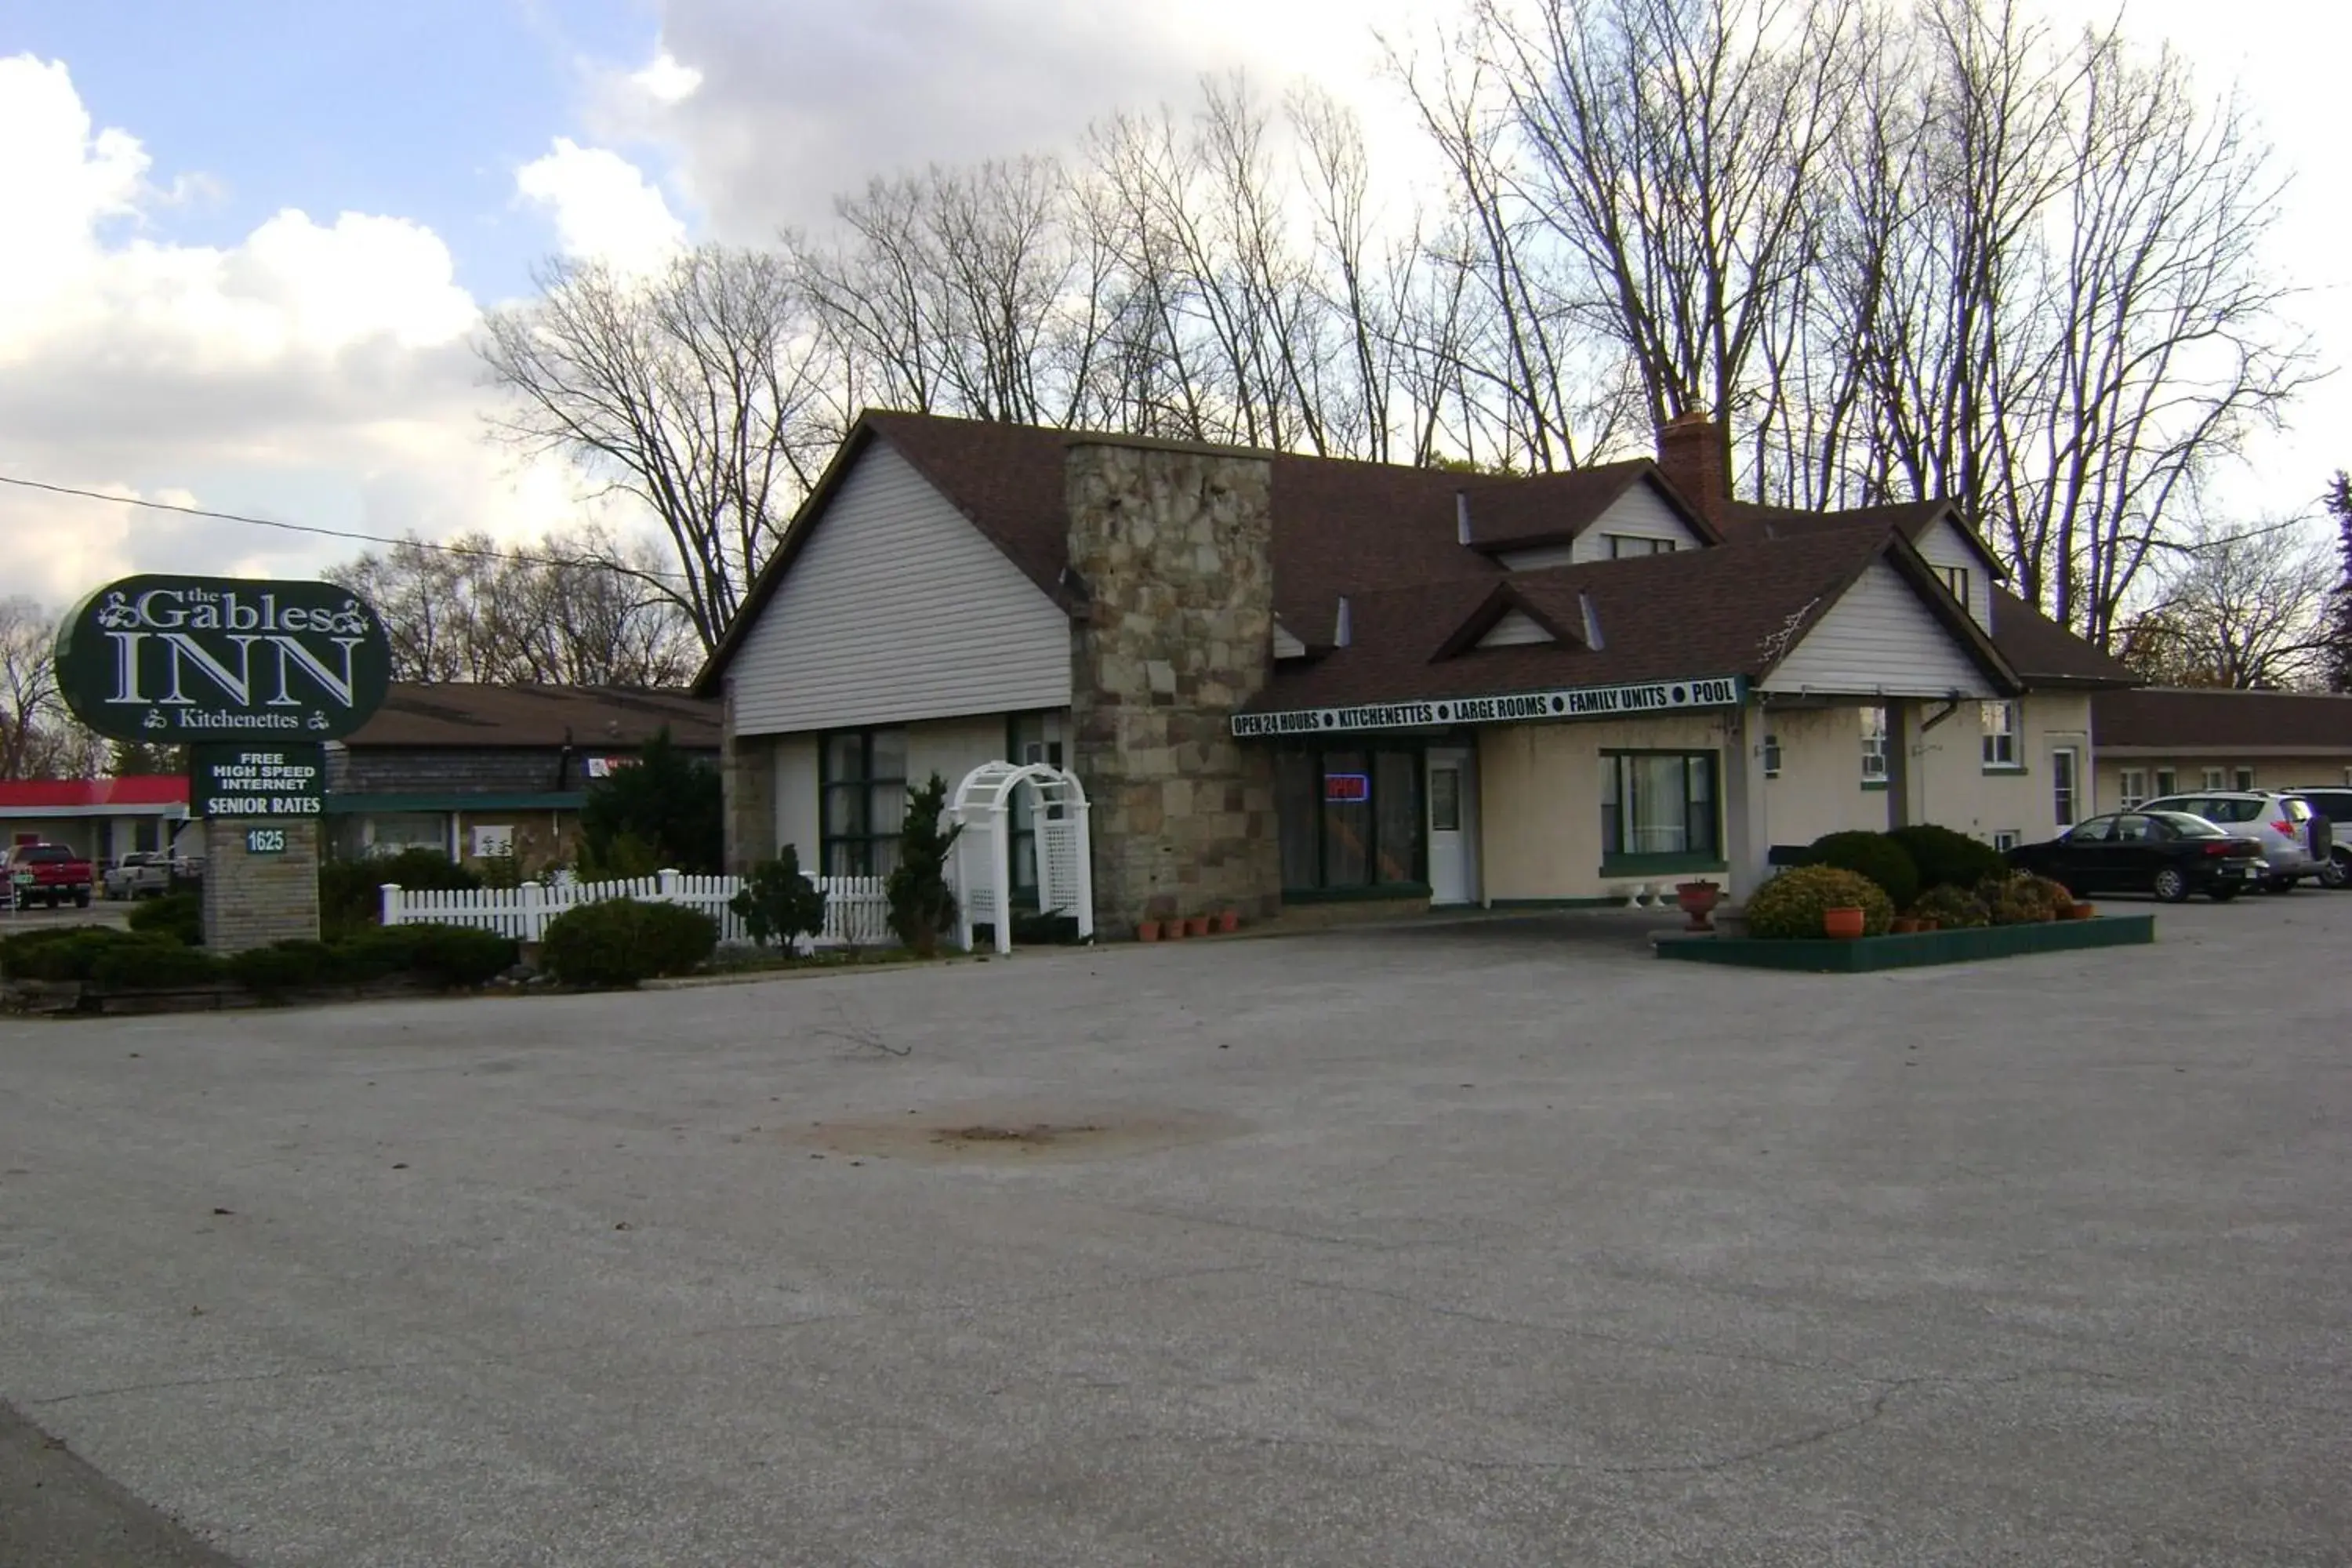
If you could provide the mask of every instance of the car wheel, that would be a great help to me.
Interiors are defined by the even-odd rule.
[[[91,905],[91,896],[89,892],[85,890],[76,895],[75,901],[77,907],[86,909]]]
[[[2324,889],[2341,889],[2352,885],[2352,858],[2340,852],[2332,856],[2321,868],[2316,879]]]
[[[2176,903],[2186,901],[2189,895],[2189,886],[2186,874],[2177,868],[2168,866],[2158,870],[2154,879],[2153,889],[2157,898],[2164,902]]]

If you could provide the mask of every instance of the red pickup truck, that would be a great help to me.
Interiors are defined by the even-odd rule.
[[[92,864],[67,846],[45,844],[18,845],[8,852],[6,866],[8,888],[19,908],[40,904],[55,909],[69,900],[79,907],[89,907],[92,899],[94,875]]]

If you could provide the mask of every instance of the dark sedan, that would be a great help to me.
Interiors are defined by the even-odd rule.
[[[2200,891],[2221,902],[2233,898],[2256,880],[2264,864],[2262,847],[2252,840],[2235,837],[2203,819],[2176,811],[2116,813],[2086,819],[2053,840],[2019,847],[2009,852],[2010,864],[2066,884],[2077,896],[2104,891],[2148,891],[2167,902],[2180,902]]]

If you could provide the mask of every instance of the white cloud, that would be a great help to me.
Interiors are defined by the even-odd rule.
[[[512,473],[509,458],[482,440],[486,397],[468,342],[479,316],[437,234],[402,218],[345,212],[329,222],[285,210],[227,247],[165,244],[143,230],[190,182],[151,184],[149,153],[125,130],[95,128],[63,65],[18,56],[0,63],[0,475],[373,532],[440,534],[467,527],[520,539],[579,515],[561,468]],[[63,603],[130,569],[307,573],[355,552],[354,544],[0,487],[0,586]]]
[[[701,84],[702,72],[679,62],[665,48],[659,48],[649,65],[627,77],[631,85],[651,100],[663,105],[675,105],[692,96]]]
[[[568,258],[602,260],[625,270],[651,270],[675,253],[686,239],[685,226],[669,210],[664,195],[635,165],[607,149],[582,146],[567,138],[556,138],[551,153],[521,167],[517,177],[518,189],[525,199],[545,210],[556,227],[561,250]]]

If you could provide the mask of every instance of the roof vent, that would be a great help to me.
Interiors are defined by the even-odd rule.
[[[1351,611],[1349,600],[1343,595],[1338,601],[1334,642],[1336,647],[1346,647],[1351,645]]]
[[[1579,596],[1584,631],[1585,646],[1591,650],[1598,651],[1605,646],[1598,614],[1589,593],[1580,591]]]
[[[1465,547],[1472,543],[1472,531],[1469,503],[1466,491],[1457,490],[1456,499],[1457,542]]]

